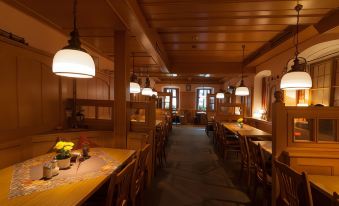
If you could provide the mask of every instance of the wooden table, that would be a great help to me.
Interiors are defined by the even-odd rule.
[[[94,178],[70,184],[66,184],[52,189],[39,192],[35,192],[31,194],[23,196],[19,196],[12,199],[8,199],[9,189],[12,177],[13,169],[13,165],[4,169],[0,170],[0,206],[38,206],[42,205],[55,206],[67,206],[80,205],[88,198],[101,186],[108,180],[110,176],[101,176]],[[134,158],[135,150],[127,150],[107,148],[100,148],[119,162],[119,166],[121,166],[132,160]]]
[[[335,176],[319,175],[308,175],[309,180],[312,187],[313,187],[322,193],[326,196],[331,199],[333,195],[334,192],[339,192],[339,176]]]
[[[237,124],[239,123],[222,123],[224,127],[235,134],[238,134],[244,137],[254,138],[261,139],[271,139],[271,134],[256,128],[246,124],[245,125],[244,123],[242,128]]]
[[[258,145],[259,144],[260,144],[263,150],[267,153],[271,155],[272,155],[272,141],[251,141],[254,143]]]

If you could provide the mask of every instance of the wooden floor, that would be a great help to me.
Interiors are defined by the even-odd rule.
[[[210,139],[205,133],[204,128],[191,126],[174,126],[167,150],[168,158],[167,167],[161,170],[156,177],[152,188],[147,195],[147,206],[220,206],[251,205],[250,201],[245,189],[239,186],[239,161],[231,161],[223,162],[219,160],[213,149]]]

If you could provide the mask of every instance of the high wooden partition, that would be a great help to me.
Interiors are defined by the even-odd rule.
[[[273,139],[272,146],[273,157],[279,159],[298,171],[305,171],[309,174],[320,175],[339,175],[339,107],[286,107],[282,100],[282,92],[279,91],[275,93],[276,101],[273,105],[272,134]],[[277,194],[276,188],[274,186],[273,194]],[[275,177],[275,171],[273,167],[273,177]],[[274,182],[277,179],[273,178]]]
[[[235,121],[239,119],[239,118],[243,118],[246,116],[245,105],[243,104],[239,104],[233,103],[235,104],[225,103],[220,103],[222,104],[218,104],[218,106],[217,110],[215,114],[215,120],[218,121]]]
[[[138,149],[142,148],[146,144],[151,144],[152,149],[151,152],[148,164],[149,171],[151,171],[149,174],[149,182],[150,182],[154,172],[154,167],[153,167],[155,160],[155,146],[154,142],[155,138],[155,131],[157,122],[156,119],[156,105],[155,101],[151,101],[147,102],[129,102],[130,131],[127,138],[127,147],[130,149]]]

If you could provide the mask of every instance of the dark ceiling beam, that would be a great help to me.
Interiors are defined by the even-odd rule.
[[[293,47],[293,40],[295,32],[295,26],[290,26],[282,32],[276,36],[271,40],[254,52],[244,60],[245,65],[252,67],[256,66],[263,62],[264,62],[280,53],[285,51]],[[332,10],[317,23],[311,26],[309,25],[300,25],[300,42],[305,41],[317,35],[321,34],[334,28],[339,26],[339,7]]]
[[[332,29],[338,26],[339,26],[339,8],[337,8],[331,11],[325,16],[316,24],[314,26],[320,34]]]
[[[161,41],[159,36],[156,31],[150,28],[136,0],[105,0],[120,19],[129,31],[131,31],[136,37],[138,41],[142,44],[145,49],[154,59],[158,65],[160,65],[162,72],[167,72],[170,67],[170,63],[167,55]]]

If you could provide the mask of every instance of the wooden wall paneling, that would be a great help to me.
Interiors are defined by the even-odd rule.
[[[18,57],[18,79],[17,83],[18,85],[19,119],[19,127],[23,128],[24,127],[31,127],[38,126],[42,125],[42,76],[41,69],[42,65],[36,60],[24,57]]]
[[[18,128],[18,112],[17,89],[17,60],[15,55],[7,53],[5,49],[1,49],[0,52],[0,94],[1,92],[0,99],[1,99],[0,104],[0,131],[8,130],[12,130]]]
[[[97,83],[97,79],[95,78],[90,78],[92,79],[87,79],[87,99],[96,99],[98,98]]]
[[[51,67],[42,64],[42,106],[43,120],[43,124],[49,128],[54,128],[59,125],[60,121],[60,105],[59,103],[60,99],[59,94],[60,96],[59,89],[59,77],[54,74],[53,73]]]

